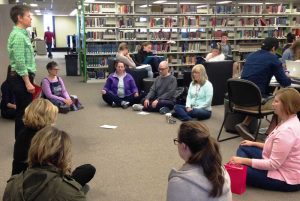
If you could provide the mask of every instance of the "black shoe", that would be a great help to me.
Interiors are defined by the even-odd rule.
[[[121,102],[121,106],[123,109],[127,109],[129,107],[130,103],[131,102],[123,101]]]
[[[161,114],[165,114],[170,112],[170,109],[167,107],[162,107],[161,109],[160,107],[159,113]]]
[[[113,108],[118,106],[116,104],[115,102],[112,102],[111,108],[112,106]]]
[[[237,124],[235,127],[236,130],[240,135],[243,139],[253,141],[255,140],[254,136],[250,133],[248,129],[244,124],[240,123],[241,124]]]

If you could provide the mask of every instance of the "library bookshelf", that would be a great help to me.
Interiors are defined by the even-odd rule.
[[[248,0],[242,1],[206,1],[196,0],[182,1],[177,0],[169,1],[141,0],[112,0],[108,1],[82,1],[79,9],[77,20],[78,25],[80,65],[86,82],[97,82],[106,77],[107,59],[115,56],[120,42],[127,42],[131,54],[136,54],[141,44],[146,41],[150,41],[153,45],[152,49],[155,54],[162,55],[168,58],[171,67],[177,70],[184,68],[193,66],[196,61],[196,57],[200,55],[203,56],[210,52],[210,43],[213,41],[220,41],[221,33],[226,32],[233,50],[234,60],[242,60],[243,54],[255,51],[260,48],[260,44],[265,37],[277,37],[283,45],[286,41],[286,36],[288,32],[293,32],[300,37],[300,2],[291,0],[271,1],[252,1]]]

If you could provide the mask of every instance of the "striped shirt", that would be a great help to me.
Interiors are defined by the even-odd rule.
[[[30,72],[31,73],[35,73],[36,71],[36,65],[34,56],[34,52],[30,39],[26,30],[24,29],[19,28],[16,26],[14,26],[12,31],[9,36],[8,41],[8,46],[7,44],[11,68],[12,66],[12,71],[16,71],[18,75],[22,76],[26,75]]]

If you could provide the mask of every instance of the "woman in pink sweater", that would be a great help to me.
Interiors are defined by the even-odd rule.
[[[300,95],[298,91],[292,88],[283,88],[277,92],[273,102],[274,111],[280,119],[280,122],[274,130],[269,135],[264,143],[248,141],[249,140],[242,141],[240,146],[237,151],[237,156],[232,156],[231,161],[238,164],[243,164],[248,166],[247,173],[247,184],[265,189],[277,191],[296,191],[300,190],[300,123],[297,117],[297,112],[300,111]]]

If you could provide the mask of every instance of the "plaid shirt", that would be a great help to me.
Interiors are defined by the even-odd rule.
[[[15,26],[14,27],[8,39],[8,47],[7,45],[10,60],[10,64],[12,68],[12,71],[16,71],[18,75],[22,76],[26,75],[30,72],[31,73],[35,73],[36,71],[36,65],[34,56],[34,52],[30,39],[26,30],[25,29],[21,29]]]

